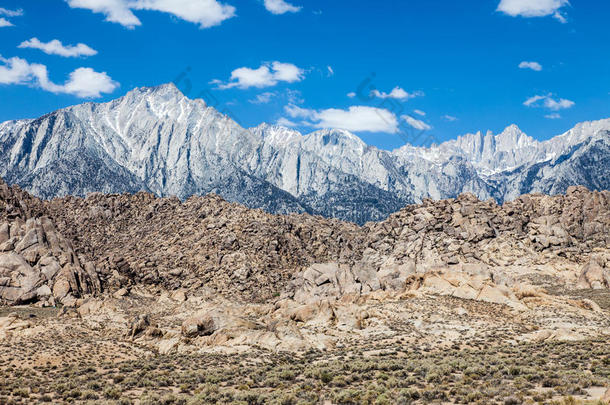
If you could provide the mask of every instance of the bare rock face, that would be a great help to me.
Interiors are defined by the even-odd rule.
[[[184,321],[181,328],[182,335],[186,337],[208,336],[212,334],[217,328],[214,320],[212,316],[208,314],[200,314],[202,315],[195,316]]]
[[[58,233],[53,223],[47,216],[40,216],[41,203],[15,188],[11,188],[0,182],[0,302],[11,305],[37,302],[43,305],[53,305],[57,302],[72,304],[76,298],[101,291],[101,285],[94,269],[85,270],[73,249],[71,243]]]
[[[607,266],[608,262],[606,258],[602,256],[594,256],[583,268],[578,281],[578,287],[586,289],[610,289],[610,270]]]

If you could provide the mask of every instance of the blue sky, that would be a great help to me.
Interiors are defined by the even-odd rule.
[[[120,96],[135,87],[156,85],[173,81],[190,97],[200,96],[247,127],[264,122],[289,124],[306,133],[328,125],[350,129],[368,143],[384,148],[395,148],[409,141],[416,144],[433,139],[438,142],[477,130],[498,132],[513,122],[536,139],[546,139],[569,129],[578,122],[610,117],[610,33],[607,28],[610,3],[603,1],[532,0],[420,1],[222,0],[0,0],[0,121],[36,117],[59,108],[86,101],[106,101]]]

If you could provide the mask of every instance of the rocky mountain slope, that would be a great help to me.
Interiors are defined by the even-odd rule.
[[[354,135],[344,130],[322,130],[306,135],[287,128],[263,124],[255,128],[245,129],[200,100],[188,100],[172,83],[158,87],[135,89],[123,97],[105,104],[87,103],[59,110],[34,120],[11,121],[0,124],[0,176],[43,198],[70,195],[81,195],[95,191],[110,193],[149,191],[158,196],[176,196],[182,199],[214,192],[229,200],[274,213],[311,213],[360,223],[382,219],[409,203],[420,202],[425,198],[441,199],[455,197],[463,192],[472,192],[481,199],[494,198],[500,203],[530,192],[564,193],[570,185],[582,185],[593,190],[609,189],[610,120],[584,123],[565,134],[544,142],[535,141],[513,125],[498,135],[477,133],[430,148],[406,146],[394,151],[384,151],[367,145]]]

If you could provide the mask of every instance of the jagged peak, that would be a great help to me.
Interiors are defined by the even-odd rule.
[[[350,143],[355,144],[360,147],[366,147],[366,143],[359,137],[351,132],[347,130],[341,129],[337,129],[328,128],[324,129],[321,129],[310,133],[306,135],[306,138],[311,139],[315,139],[322,140],[325,144],[332,143],[339,143],[343,140]]]
[[[512,124],[504,129],[504,131],[499,134],[495,136],[496,144],[501,148],[521,148],[526,147],[537,144],[536,140],[525,133],[516,125]]]
[[[296,130],[283,126],[275,124],[263,123],[255,127],[250,128],[250,132],[257,134],[262,138],[266,139],[265,140],[275,144],[285,143],[302,138],[302,134]]]
[[[178,102],[187,100],[190,101],[194,101],[187,98],[178,88],[173,82],[162,84],[162,85],[146,87],[137,87],[128,92],[122,99],[139,99],[144,97],[162,102]]]

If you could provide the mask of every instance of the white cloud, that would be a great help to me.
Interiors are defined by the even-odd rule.
[[[16,10],[11,10],[0,7],[0,16],[3,15],[7,17],[13,17],[22,16],[24,11],[20,9]],[[5,18],[0,18],[0,28],[5,27],[10,27],[15,25]]]
[[[533,62],[523,61],[519,64],[519,68],[524,69],[530,69],[536,71],[542,71],[542,66],[540,63],[536,62]]]
[[[38,49],[50,55],[57,55],[66,57],[92,56],[97,54],[97,51],[82,43],[78,43],[77,45],[68,45],[64,46],[61,41],[56,39],[46,43],[41,42],[37,38],[33,38],[23,42],[19,46],[19,48],[29,48]]]
[[[133,14],[128,5],[126,0],[66,0],[68,4],[71,8],[77,8],[88,9],[96,13],[103,13],[106,17],[106,21],[117,23],[129,28],[141,25],[140,20]]]
[[[305,71],[290,63],[283,63],[275,61],[271,63],[266,63],[255,69],[243,67],[233,70],[229,83],[224,83],[218,80],[211,81],[212,84],[218,84],[217,89],[227,89],[236,87],[240,89],[247,89],[252,87],[259,88],[270,87],[282,82],[292,83],[303,80]]]
[[[325,128],[342,129],[355,132],[372,132],[395,133],[398,131],[398,121],[395,115],[391,112],[387,110],[368,106],[354,106],[350,107],[346,110],[332,108],[323,110],[317,110],[307,109],[292,105],[285,106],[285,112],[292,118],[298,118],[304,120],[298,125],[320,128]]]
[[[288,127],[297,127],[298,125],[298,124],[284,117],[281,117],[281,118],[277,120],[276,124],[281,126]]]
[[[550,119],[561,119],[561,115],[558,113],[553,113],[551,114],[545,115],[545,118]]]
[[[327,66],[328,75],[329,77],[334,75],[334,71],[332,67],[331,66]]]
[[[544,103],[545,107],[551,110],[556,111],[563,109],[568,109],[574,106],[575,104],[574,102],[570,100],[564,99],[555,100],[551,98],[547,98]]]
[[[235,7],[221,3],[216,0],[138,0],[132,2],[134,9],[149,10],[164,12],[172,14],[181,19],[197,24],[202,28],[207,28],[221,24],[224,21],[235,16]]]
[[[422,116],[426,116],[426,113],[424,111],[416,109],[417,110],[412,111],[416,114]]]
[[[523,104],[528,107],[543,107],[552,111],[558,111],[564,109],[568,109],[574,106],[576,104],[572,101],[567,99],[559,98],[561,99],[554,99],[552,93],[547,95],[538,95],[528,98]]]
[[[56,84],[49,80],[47,66],[40,64],[30,64],[26,60],[16,57],[8,59],[0,57],[0,62],[4,64],[0,66],[0,84],[30,85],[56,94],[61,93],[74,95],[83,98],[93,98],[100,97],[102,93],[111,93],[120,85],[111,79],[105,72],[99,73],[90,68],[79,68],[69,74],[69,79],[62,85]]]
[[[284,14],[289,12],[295,13],[300,11],[302,7],[298,7],[288,3],[283,0],[264,0],[264,4],[266,9],[273,14],[279,15]]]
[[[302,94],[299,90],[287,89],[286,92],[286,97],[289,103],[292,104],[300,104],[304,103],[305,100],[302,98]]]
[[[458,120],[458,118],[450,115],[445,115],[441,117],[443,119],[450,122],[453,122]]]
[[[431,130],[432,128],[431,126],[424,122],[420,120],[414,118],[408,115],[404,115],[400,117],[405,121],[412,127],[416,129],[424,131],[427,130]]]
[[[22,16],[23,14],[23,10],[21,9],[15,10],[11,10],[0,7],[0,15],[4,15],[8,17],[13,17]]]
[[[26,84],[32,74],[31,66],[25,60],[18,58],[5,59],[0,56],[0,61],[4,65],[0,64],[0,84]]]
[[[207,28],[221,24],[225,20],[235,16],[235,7],[221,3],[216,0],[67,0],[69,7],[88,9],[96,13],[101,13],[105,15],[107,21],[118,23],[128,28],[132,28],[141,25],[141,21],[133,14],[132,10],[148,10],[168,13],[186,21],[197,24],[202,28]]]
[[[551,15],[558,20],[563,23],[567,22],[560,10],[564,7],[570,5],[569,0],[501,0],[496,10],[514,17],[519,16],[528,18],[533,17],[542,17]]]
[[[251,103],[254,104],[266,104],[270,102],[272,98],[276,96],[276,94],[272,92],[266,92],[256,96],[254,99],[248,101]]]
[[[355,92],[351,92],[347,94],[347,97],[351,98],[355,98],[356,97],[356,93]]]
[[[90,68],[79,68],[70,74],[70,79],[61,87],[63,87],[60,91],[68,94],[72,94],[82,98],[96,98],[101,96],[101,93],[111,93],[120,85],[111,79],[106,72],[97,72]]]
[[[402,100],[406,100],[420,96],[424,96],[424,93],[419,91],[412,93],[407,92],[403,89],[399,87],[396,87],[388,94],[375,89],[370,94],[378,98],[387,99],[389,98]]]

